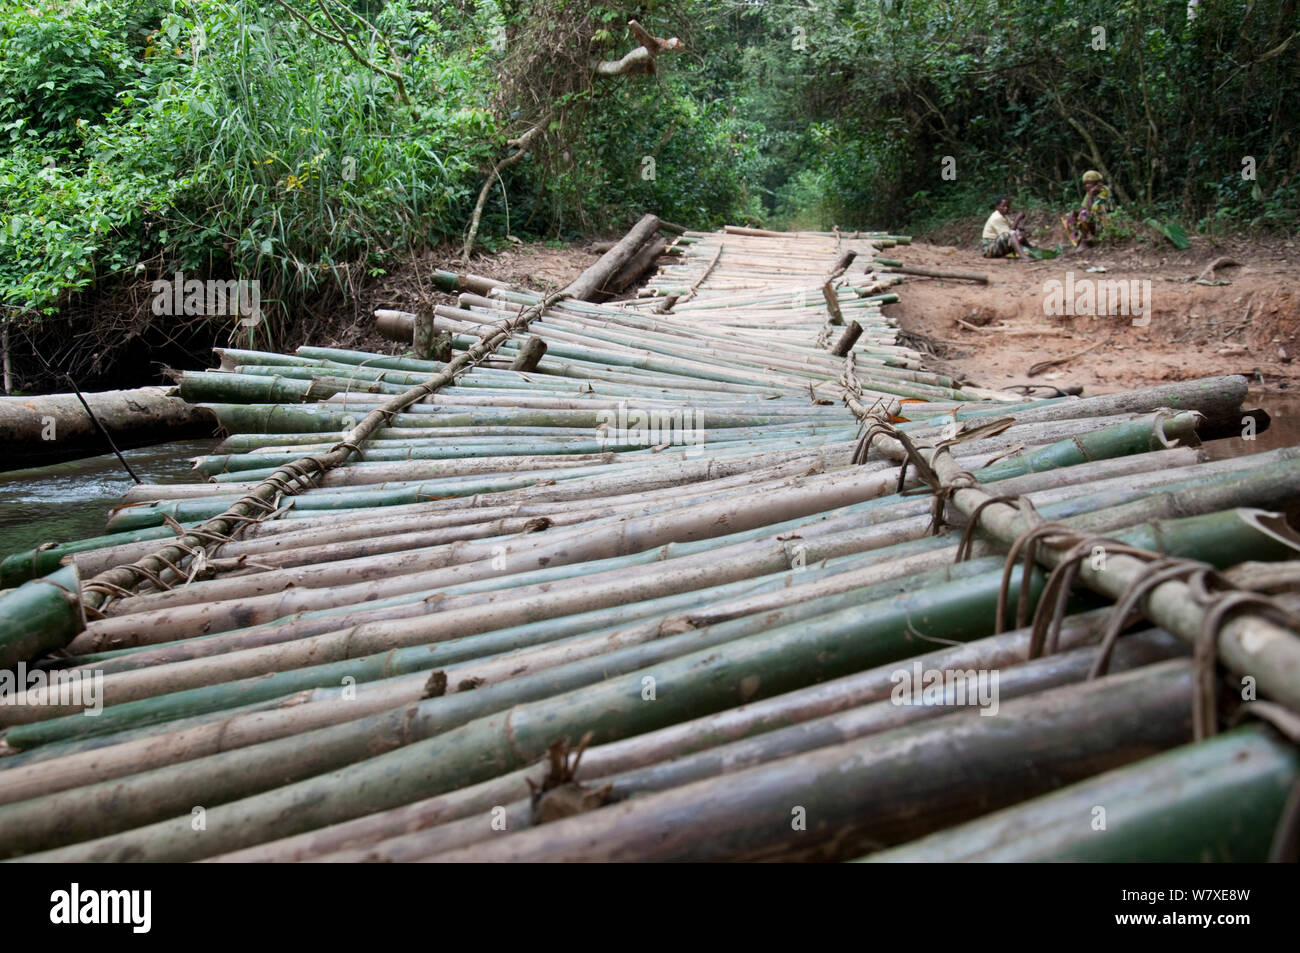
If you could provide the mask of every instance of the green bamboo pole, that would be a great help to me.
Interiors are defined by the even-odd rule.
[[[1161,754],[897,847],[862,858],[874,862],[1023,862],[1046,861],[1169,863],[1258,863],[1266,860],[1287,798],[1300,778],[1300,752],[1263,726],[1248,726]]]
[[[90,552],[114,546],[143,541],[171,538],[176,534],[171,527],[159,526],[117,534],[113,534],[53,545],[48,545],[10,555],[0,562],[0,588],[13,588],[29,580],[55,572],[65,558],[74,554]]]
[[[82,628],[81,610],[77,597],[79,580],[74,567],[65,567],[40,578],[31,580],[0,596],[0,669],[11,669],[17,664],[63,646]]]
[[[402,393],[402,388],[373,382],[352,381],[342,378],[319,375],[303,380],[280,376],[266,376],[194,371],[184,371],[179,376],[178,390],[181,397],[192,403],[201,403],[205,401],[228,401],[238,403],[300,403],[326,399],[338,393],[355,391],[378,394]]]

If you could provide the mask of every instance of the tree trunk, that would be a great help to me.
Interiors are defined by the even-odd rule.
[[[645,243],[654,237],[660,226],[660,221],[657,216],[646,214],[639,221],[618,243],[565,289],[568,296],[580,300],[594,301],[617,271],[625,265],[642,247]]]
[[[63,459],[112,452],[110,447],[74,393],[0,398],[0,443],[6,450],[0,469],[22,468]],[[94,413],[118,446],[137,446],[189,436],[209,435],[216,429],[215,417],[206,410],[169,395],[170,387],[146,387],[137,389],[83,394]]]

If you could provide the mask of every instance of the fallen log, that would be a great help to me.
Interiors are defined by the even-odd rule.
[[[565,289],[568,297],[590,301],[596,300],[611,278],[636,255],[647,242],[655,237],[661,223],[657,216],[646,214],[618,243]]]
[[[667,243],[653,235],[632,258],[610,279],[605,290],[617,295],[622,293],[637,282],[646,272],[652,269],[656,261],[667,250]]]
[[[0,442],[6,449],[0,470],[20,468],[79,457],[111,452],[111,447],[75,394],[55,394],[26,397],[0,397]],[[211,412],[169,395],[170,388],[157,386],[134,389],[83,394],[87,403],[114,442],[121,447],[141,446],[185,437],[211,435],[217,424]]]

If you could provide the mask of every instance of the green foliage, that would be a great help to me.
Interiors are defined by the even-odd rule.
[[[535,182],[535,198],[522,198],[514,212],[516,221],[544,221],[557,232],[570,234],[621,227],[643,211],[652,211],[667,220],[706,228],[728,221],[758,220],[762,208],[751,186],[761,173],[763,160],[756,145],[762,128],[736,116],[733,110],[719,101],[699,103],[684,91],[643,84],[620,83],[595,95],[579,128],[561,131],[567,153],[549,170],[540,161],[521,168],[521,178]]]
[[[1145,241],[1151,240],[1153,234],[1140,216],[1135,214],[1125,207],[1120,207],[1107,218],[1105,229],[1100,236],[1102,244],[1121,244],[1130,240]]]
[[[0,306],[7,321],[60,309],[73,294],[185,271],[197,277],[258,279],[274,319],[258,332],[274,337],[305,304],[390,269],[399,258],[438,242],[459,242],[489,172],[533,129],[528,149],[491,179],[480,232],[482,246],[498,248],[508,235],[562,237],[621,228],[646,210],[692,228],[730,222],[902,229],[984,214],[996,194],[1012,194],[1019,205],[1063,211],[1081,200],[1081,171],[1101,168],[1120,204],[1105,238],[1155,237],[1142,220],[1177,221],[1204,234],[1240,227],[1294,228],[1300,200],[1299,7],[1289,0],[1235,0],[1205,5],[1188,21],[1186,0],[943,0],[719,3],[702,0],[582,3],[569,0],[323,0],[328,16],[314,0],[49,0],[40,6],[0,0]],[[619,57],[638,44],[626,22],[636,16],[657,36],[680,36],[685,48],[662,55],[653,74],[596,78],[591,61]]]
[[[510,47],[528,42],[529,29],[570,30],[568,60],[535,37],[527,53],[543,81],[556,85],[556,108],[545,144],[503,179],[487,209],[484,236],[490,246],[508,233],[560,234],[619,225],[646,208],[691,225],[757,219],[762,209],[750,186],[761,174],[758,125],[717,99],[701,99],[683,78],[619,78],[591,87],[587,59],[635,46],[625,25],[629,12],[612,5],[591,7],[559,0],[529,5],[395,0],[345,5],[329,0],[330,18],[305,0],[285,0],[295,13],[270,0],[71,0],[43,11],[0,0],[0,137],[0,306],[27,318],[57,310],[73,292],[186,271],[187,276],[258,279],[272,319],[260,332],[275,337],[289,314],[330,287],[347,290],[363,275],[381,273],[400,256],[461,235],[483,177],[536,105],[517,87],[500,85]],[[325,38],[343,28],[353,49]]]
[[[1294,227],[1300,178],[1300,115],[1291,105],[1300,97],[1300,73],[1294,69],[1300,42],[1300,8],[1287,0],[1239,0],[1203,5],[1191,21],[1184,0],[975,0],[970,2],[848,0],[811,9],[764,3],[751,6],[742,35],[749,47],[741,61],[754,113],[799,148],[778,147],[768,173],[778,215],[902,226],[970,206],[970,195],[1032,194],[1065,209],[1081,198],[1078,175],[1094,166],[1105,172],[1122,205],[1167,212],[1204,230],[1221,226]],[[956,160],[956,180],[941,177],[945,156]],[[1256,180],[1241,175],[1248,164]]]
[[[75,147],[78,135],[86,124],[99,122],[115,107],[118,90],[138,79],[141,68],[128,46],[128,38],[114,33],[123,24],[103,21],[107,10],[100,4],[71,3],[53,10],[29,9],[20,14],[12,8],[0,24],[0,128],[12,137],[44,139],[48,144]]]
[[[145,2],[71,4],[55,16],[9,6],[3,22],[5,97],[0,106],[9,147],[0,158],[0,293],[4,305],[25,312],[55,309],[68,294],[104,279],[186,270],[200,276],[255,278],[264,282],[263,296],[288,309],[329,282],[346,284],[354,262],[378,261],[458,232],[479,170],[495,149],[496,124],[483,94],[491,65],[476,46],[450,56],[426,35],[431,12],[388,5],[380,18],[405,60],[407,85],[421,95],[414,109],[397,104],[391,81],[359,63],[347,50],[254,3],[205,0],[160,8]],[[376,41],[354,38],[366,57],[379,62],[390,52]],[[140,42],[130,44],[109,34],[134,18]],[[53,69],[53,81],[35,81]]]

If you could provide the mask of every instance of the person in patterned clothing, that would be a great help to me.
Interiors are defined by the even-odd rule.
[[[1108,216],[1115,208],[1109,188],[1104,184],[1101,173],[1090,169],[1082,177],[1085,193],[1085,197],[1081,207],[1072,211],[1062,220],[1071,243],[1076,246],[1090,246],[1096,242]]]

